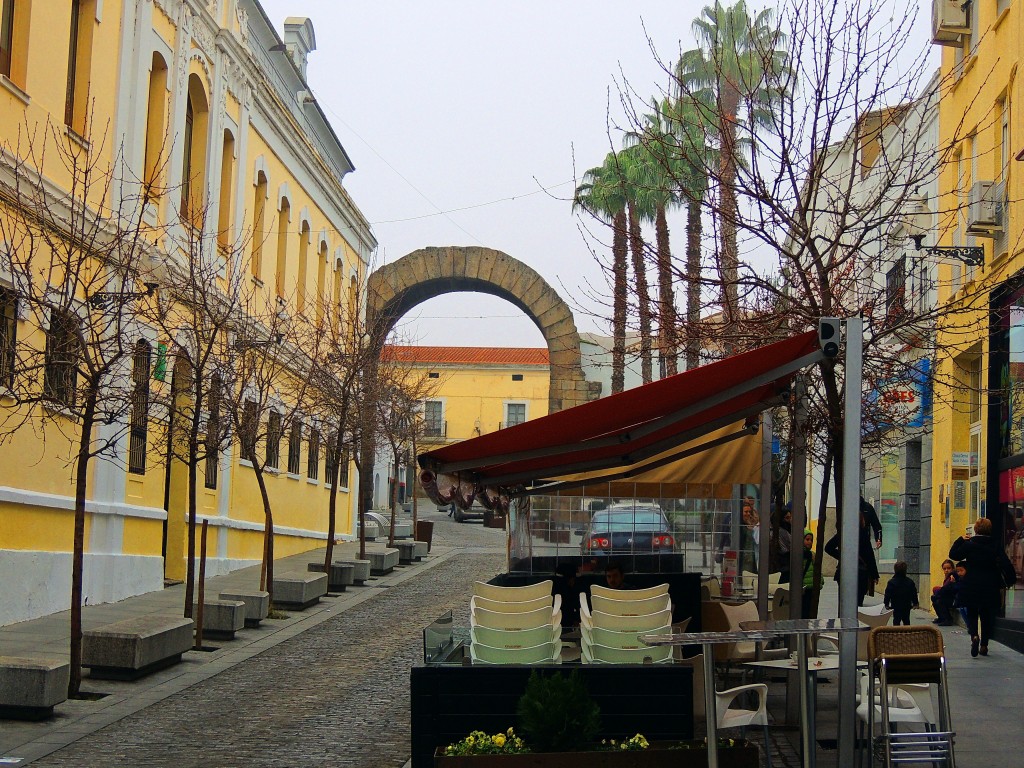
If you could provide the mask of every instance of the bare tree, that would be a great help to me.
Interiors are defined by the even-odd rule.
[[[36,330],[14,344],[7,384],[15,404],[0,408],[0,440],[9,440],[17,430],[28,427],[61,436],[47,447],[59,456],[68,447],[65,456],[74,481],[74,527],[72,559],[69,697],[77,696],[81,685],[81,659],[84,531],[93,459],[121,464],[125,461],[124,443],[133,410],[148,390],[149,354],[136,354],[142,333],[136,314],[156,291],[152,254],[158,233],[143,222],[147,199],[138,186],[116,176],[106,135],[91,132],[88,141],[77,141],[61,126],[49,122],[25,131],[3,147],[11,164],[0,188],[7,209],[0,219],[0,239],[7,244],[0,265],[12,278],[19,316]]]

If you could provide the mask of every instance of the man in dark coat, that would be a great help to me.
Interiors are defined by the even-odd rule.
[[[959,537],[950,548],[949,555],[953,560],[966,560],[967,570],[962,581],[959,596],[960,604],[966,607],[969,633],[971,637],[971,656],[988,655],[988,641],[992,633],[995,617],[1000,605],[1001,590],[1016,581],[1014,569],[1005,552],[992,537],[992,522],[986,518],[981,518],[974,524],[974,536]]]

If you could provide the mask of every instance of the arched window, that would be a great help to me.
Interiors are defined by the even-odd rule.
[[[69,48],[65,111],[65,124],[78,134],[83,135],[86,129],[87,105],[90,86],[90,75],[93,31],[95,24],[95,0],[70,0]]]
[[[319,327],[323,323],[325,314],[326,266],[328,255],[327,243],[322,241],[320,247],[317,258],[317,285],[316,308],[316,322]]]
[[[149,382],[152,358],[152,347],[146,340],[139,340],[135,347],[133,358],[132,380],[133,384],[130,423],[128,469],[132,474],[145,474],[146,466],[149,397]]]
[[[48,399],[71,408],[76,404],[77,368],[81,350],[79,336],[81,328],[79,319],[70,311],[53,309],[50,314],[49,326],[46,332],[44,372],[44,394]]]
[[[18,317],[17,294],[13,291],[0,285],[0,387],[13,388],[16,358],[17,323]]]
[[[233,135],[229,130],[225,130],[223,137],[223,146],[220,182],[217,241],[220,248],[226,251],[230,248],[233,238],[231,223],[232,219],[232,207],[233,199],[232,192],[234,184],[234,163],[235,141]]]
[[[283,298],[285,293],[287,262],[288,236],[290,220],[290,206],[287,199],[281,199],[278,220],[278,233],[277,266],[275,282],[277,296]]]
[[[208,102],[200,78],[194,74],[189,76],[183,150],[181,188],[181,216],[183,221],[194,226],[201,226],[205,203],[205,171],[207,155]]]
[[[298,270],[297,279],[297,290],[296,301],[297,311],[301,313],[305,308],[307,292],[306,279],[307,281],[307,272],[308,250],[310,235],[310,228],[308,222],[303,221],[300,231],[299,240]]]
[[[257,181],[254,194],[253,210],[252,245],[252,251],[251,264],[252,276],[258,280],[261,279],[263,246],[265,237],[265,211],[268,187],[268,181],[266,176],[261,170],[257,175]]]
[[[333,286],[332,311],[333,321],[335,325],[335,332],[340,334],[340,328],[342,320],[341,298],[342,294],[342,282],[344,279],[342,266],[339,260],[335,263]]]
[[[158,182],[162,163],[165,156],[165,129],[167,94],[167,77],[168,73],[166,61],[159,53],[153,52],[149,81],[144,161],[144,182],[149,193]]]

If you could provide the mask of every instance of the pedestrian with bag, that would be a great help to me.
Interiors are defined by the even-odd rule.
[[[1001,590],[1016,583],[1016,571],[1006,554],[992,536],[992,524],[989,518],[981,518],[974,525],[974,535],[968,534],[957,539],[950,548],[949,558],[966,561],[966,573],[962,579],[959,597],[960,604],[966,607],[969,634],[971,638],[971,657],[988,656],[988,642],[991,637],[995,618],[1000,606]]]

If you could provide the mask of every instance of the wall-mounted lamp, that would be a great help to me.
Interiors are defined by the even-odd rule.
[[[125,302],[137,299],[153,296],[159,285],[157,282],[144,282],[145,291],[128,293],[112,292],[98,292],[89,296],[86,300],[92,308],[100,310],[107,308],[110,304],[121,301]]]
[[[905,206],[907,212],[904,218],[904,226],[908,239],[913,241],[917,250],[926,252],[926,254],[955,259],[971,266],[982,266],[984,262],[984,248],[980,246],[925,246],[924,241],[931,226],[932,215],[927,205],[927,200],[922,197],[916,196],[907,199]]]

